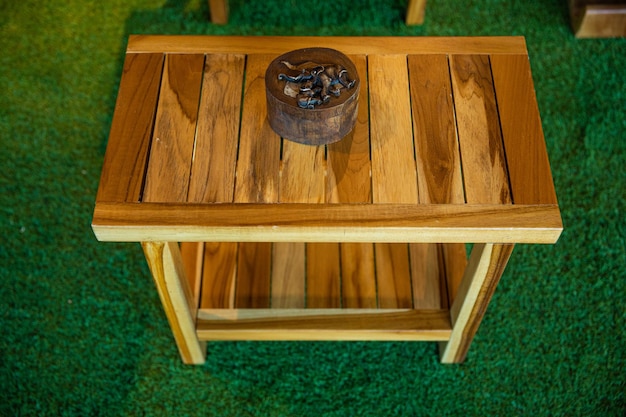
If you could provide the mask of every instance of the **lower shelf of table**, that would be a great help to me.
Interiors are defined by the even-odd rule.
[[[359,309],[305,309],[301,310],[261,310],[257,311],[241,310],[226,311],[199,310],[197,320],[197,335],[200,340],[399,340],[444,341],[449,339],[452,327],[448,310],[402,310],[380,309],[373,310]]]
[[[212,243],[181,243],[181,253],[189,284],[198,307],[196,317],[197,336],[201,340],[409,340],[442,341],[449,339],[452,327],[449,310],[467,263],[465,244],[289,243]]]

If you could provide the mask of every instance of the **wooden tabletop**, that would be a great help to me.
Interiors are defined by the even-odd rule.
[[[507,243],[555,243],[563,227],[552,179],[524,38],[516,37],[440,38],[132,36],[129,42],[93,217],[93,228],[99,240],[141,241],[478,242]],[[352,133],[336,144],[314,147],[282,140],[267,123],[264,78],[266,68],[275,57],[287,51],[309,46],[331,47],[351,56],[361,79],[358,123]]]

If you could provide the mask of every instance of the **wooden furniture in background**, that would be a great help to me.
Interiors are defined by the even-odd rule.
[[[477,38],[426,38],[131,36],[129,42],[91,227],[100,241],[140,241],[184,363],[203,363],[206,340],[416,340],[441,342],[441,361],[462,362],[516,243],[554,243],[561,233],[562,225],[545,145],[525,42],[519,37]],[[271,60],[287,51],[312,46],[332,46],[351,57],[362,79],[357,126],[344,140],[327,146],[309,146],[283,140],[274,133],[267,122],[264,73]],[[465,242],[474,243],[468,260]]]
[[[406,18],[406,25],[418,25],[423,23],[425,14],[426,0],[409,0],[409,4],[407,5]],[[228,0],[209,0],[210,15],[212,23],[217,24],[228,24],[229,13]]]
[[[569,6],[571,22],[574,33],[577,38],[597,38],[620,37],[626,36],[626,0],[569,0]]]

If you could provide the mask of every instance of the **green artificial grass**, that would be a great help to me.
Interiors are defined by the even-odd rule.
[[[402,23],[406,1],[340,0],[320,2],[231,0],[230,24],[220,27],[209,24],[206,0],[47,0],[0,0],[0,395],[0,416],[179,416],[513,416],[624,416],[626,412],[626,242],[626,168],[626,39],[576,40],[569,29],[566,0],[430,0],[423,27],[407,27]],[[283,35],[525,35],[565,230],[557,245],[517,246],[464,365],[439,365],[436,343],[234,342],[209,343],[207,364],[196,367],[182,365],[138,244],[97,243],[89,227],[118,85],[127,36],[132,33]]]

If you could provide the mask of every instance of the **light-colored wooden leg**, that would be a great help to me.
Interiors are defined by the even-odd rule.
[[[228,0],[209,0],[210,15],[212,23],[217,24],[228,24],[229,13]]]
[[[466,270],[450,311],[453,328],[449,341],[440,344],[441,358],[441,363],[459,363],[464,361],[471,343],[485,312],[514,247],[514,244],[474,244]]]
[[[426,0],[409,0],[409,3],[407,7],[406,18],[406,25],[419,25],[423,23],[425,14]]]
[[[196,334],[195,319],[197,312],[193,292],[185,275],[183,262],[178,244],[174,242],[143,242],[142,246],[168,320],[176,342],[183,362],[187,364],[201,364],[205,362],[206,356],[206,343],[199,341]]]

